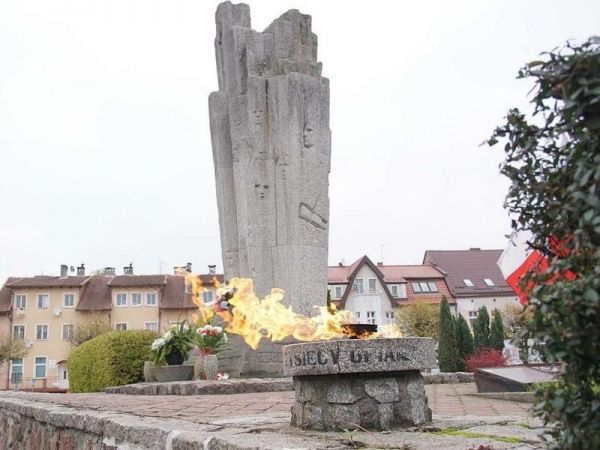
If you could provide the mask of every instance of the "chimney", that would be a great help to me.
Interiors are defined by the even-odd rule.
[[[125,275],[133,275],[133,266],[131,262],[129,265],[130,266],[125,266],[123,267],[123,271]]]
[[[478,251],[482,249],[480,248],[472,247],[468,250],[473,251]]]
[[[181,271],[185,270],[185,267],[179,266],[175,266],[173,267],[174,275],[181,275]]]
[[[192,264],[191,262],[187,262],[185,268],[186,272],[191,273],[192,273]]]
[[[85,267],[83,263],[81,265],[77,267],[77,276],[85,276]]]
[[[208,265],[209,273],[210,274],[215,274],[216,272],[216,265]]]
[[[60,267],[60,276],[63,277],[67,277],[68,275],[68,266],[63,264]]]
[[[105,267],[104,270],[104,275],[115,275],[115,268],[113,267]]]
[[[377,266],[383,266],[383,262],[377,262]]]
[[[338,263],[339,267],[343,267],[344,266],[342,262],[340,262]]]

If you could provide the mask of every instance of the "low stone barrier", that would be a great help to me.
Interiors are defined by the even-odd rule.
[[[211,380],[191,381],[140,383],[106,388],[105,392],[111,394],[146,395],[216,395],[261,392],[271,392],[290,391],[294,390],[292,378],[235,378],[227,380],[215,381]],[[470,383],[474,382],[473,373],[457,372],[459,373],[444,373],[434,374],[422,373],[426,384],[443,384]]]
[[[110,387],[105,389],[105,393],[114,394],[147,395],[215,395],[249,393],[290,391],[293,390],[292,378],[249,378],[247,379],[233,379],[216,381],[212,380],[167,382],[163,383],[156,382],[152,383],[140,383],[115,387]]]
[[[474,383],[474,374],[469,372],[457,372],[453,373],[438,373],[437,374],[425,373],[422,374],[425,380],[425,384],[446,384],[469,383]]]
[[[13,399],[4,397],[0,399],[0,448],[18,450],[50,449],[73,450],[83,449],[92,450],[143,449],[155,450],[172,449],[185,449],[190,450],[210,448],[218,449],[223,447],[209,447],[203,445],[211,436],[211,432],[216,427],[186,422],[121,414],[96,412],[87,410],[83,411],[67,407],[25,400],[18,398]]]

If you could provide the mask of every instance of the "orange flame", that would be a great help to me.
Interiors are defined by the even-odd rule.
[[[307,317],[293,312],[292,307],[283,304],[284,293],[283,289],[273,288],[270,294],[263,299],[259,299],[254,292],[253,281],[247,278],[234,278],[230,280],[227,286],[219,284],[217,280],[213,278],[217,291],[217,297],[223,296],[230,288],[235,288],[235,293],[228,303],[233,307],[229,310],[216,312],[214,308],[204,304],[201,299],[201,292],[205,290],[202,286],[199,277],[187,274],[186,278],[187,284],[191,286],[192,299],[199,309],[200,319],[204,322],[211,320],[216,314],[223,319],[225,331],[229,333],[240,335],[252,349],[257,349],[260,341],[263,337],[275,341],[281,341],[288,337],[293,337],[298,340],[305,341],[327,340],[347,337],[342,328],[343,324],[350,322],[351,311],[338,311],[333,305],[333,311],[328,310],[327,306],[316,307],[319,313],[313,317]],[[388,326],[380,326],[378,332],[368,338],[395,337],[400,337],[400,332],[396,324]]]

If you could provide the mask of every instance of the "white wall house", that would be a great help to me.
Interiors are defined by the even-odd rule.
[[[357,323],[368,323],[382,325],[390,324],[394,321],[398,308],[415,303],[439,303],[444,295],[452,305],[453,300],[445,283],[443,274],[432,266],[416,265],[392,265],[374,264],[366,255],[348,266],[342,264],[329,267],[328,274],[328,282],[332,301],[338,308],[353,312],[352,320]]]

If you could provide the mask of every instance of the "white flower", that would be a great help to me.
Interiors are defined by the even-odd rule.
[[[163,338],[165,342],[166,341],[170,341],[172,337],[172,333],[173,332],[169,331],[165,333]]]
[[[189,330],[189,326],[187,324],[183,324],[182,328],[184,331],[188,331]]]
[[[223,333],[223,331],[222,327],[218,326],[216,327],[214,327],[214,331],[215,331],[219,334]]]
[[[159,338],[154,340],[151,347],[153,351],[155,351],[165,345],[165,341],[163,338]]]

